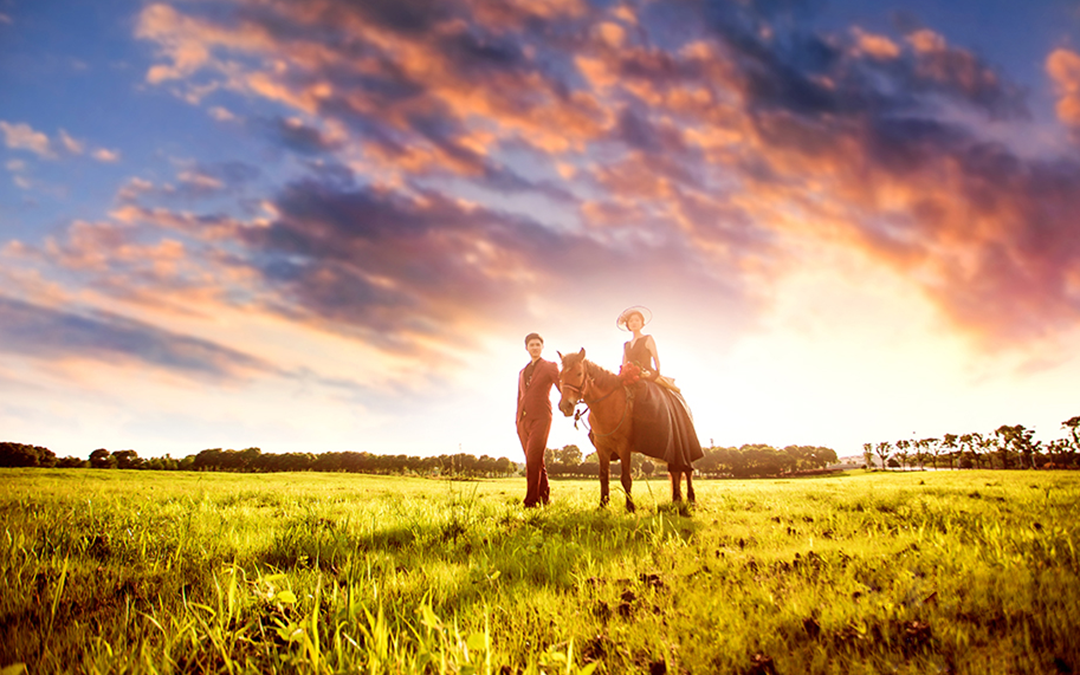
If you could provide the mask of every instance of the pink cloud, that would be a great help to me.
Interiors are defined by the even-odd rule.
[[[1057,90],[1058,100],[1056,111],[1059,119],[1064,123],[1072,127],[1080,127],[1080,55],[1073,51],[1061,48],[1052,52],[1046,62],[1046,69]]]
[[[4,135],[5,143],[8,148],[27,150],[44,158],[55,158],[56,154],[47,135],[34,129],[26,123],[18,123],[12,124],[0,119],[0,130]]]
[[[100,162],[107,163],[114,163],[119,161],[121,157],[120,152],[103,148],[98,148],[91,153],[94,159]]]

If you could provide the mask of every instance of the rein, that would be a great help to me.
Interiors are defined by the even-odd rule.
[[[575,423],[575,428],[577,428],[577,423],[586,412],[591,412],[591,406],[604,400],[609,397],[617,391],[619,387],[613,387],[610,391],[599,398],[589,401],[585,399],[585,389],[587,384],[595,382],[587,372],[587,367],[583,365],[583,375],[582,386],[577,386],[563,383],[563,387],[568,387],[574,390],[577,390],[581,398],[578,404],[584,404],[586,409],[575,411],[574,415]],[[607,433],[595,433],[592,428],[588,428],[594,437],[606,437],[612,435],[621,428],[627,417],[630,406],[633,400],[633,393],[628,386],[622,385],[626,395],[626,403],[624,406],[623,415],[618,425],[611,431]]]

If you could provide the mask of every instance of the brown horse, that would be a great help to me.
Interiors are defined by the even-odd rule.
[[[562,365],[559,377],[561,394],[559,409],[568,417],[572,415],[578,402],[583,401],[589,408],[588,421],[591,430],[589,436],[598,454],[602,507],[609,502],[610,461],[616,457],[620,463],[621,483],[625,493],[627,510],[632,512],[636,509],[631,496],[632,483],[630,455],[633,444],[633,394],[619,376],[585,359],[585,349],[578,353],[563,356],[559,353]],[[681,503],[681,476],[685,475],[688,499],[692,504],[695,500],[691,477],[692,468],[675,470],[669,465],[673,501]]]

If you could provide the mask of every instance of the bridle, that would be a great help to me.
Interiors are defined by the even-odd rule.
[[[574,414],[575,430],[578,422],[586,412],[591,412],[590,406],[605,400],[617,391],[619,387],[614,387],[606,394],[590,401],[586,399],[586,390],[595,382],[587,373],[587,368],[584,362],[581,363],[582,374],[581,384],[575,385],[563,382],[560,372],[560,389],[568,388],[578,393],[578,400],[575,405],[583,404],[585,408],[581,410],[576,410]],[[610,433],[596,433],[590,427],[589,431],[596,437],[605,437],[614,434],[626,420],[633,397],[632,391],[624,385],[623,388],[626,393],[627,401],[624,407],[622,419]]]

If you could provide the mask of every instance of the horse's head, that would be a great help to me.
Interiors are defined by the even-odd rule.
[[[559,410],[567,417],[573,415],[576,405],[583,397],[583,390],[586,384],[585,351],[583,347],[578,353],[569,354],[565,356],[558,352],[562,366],[559,375],[559,386],[561,393],[561,398],[559,404]]]

